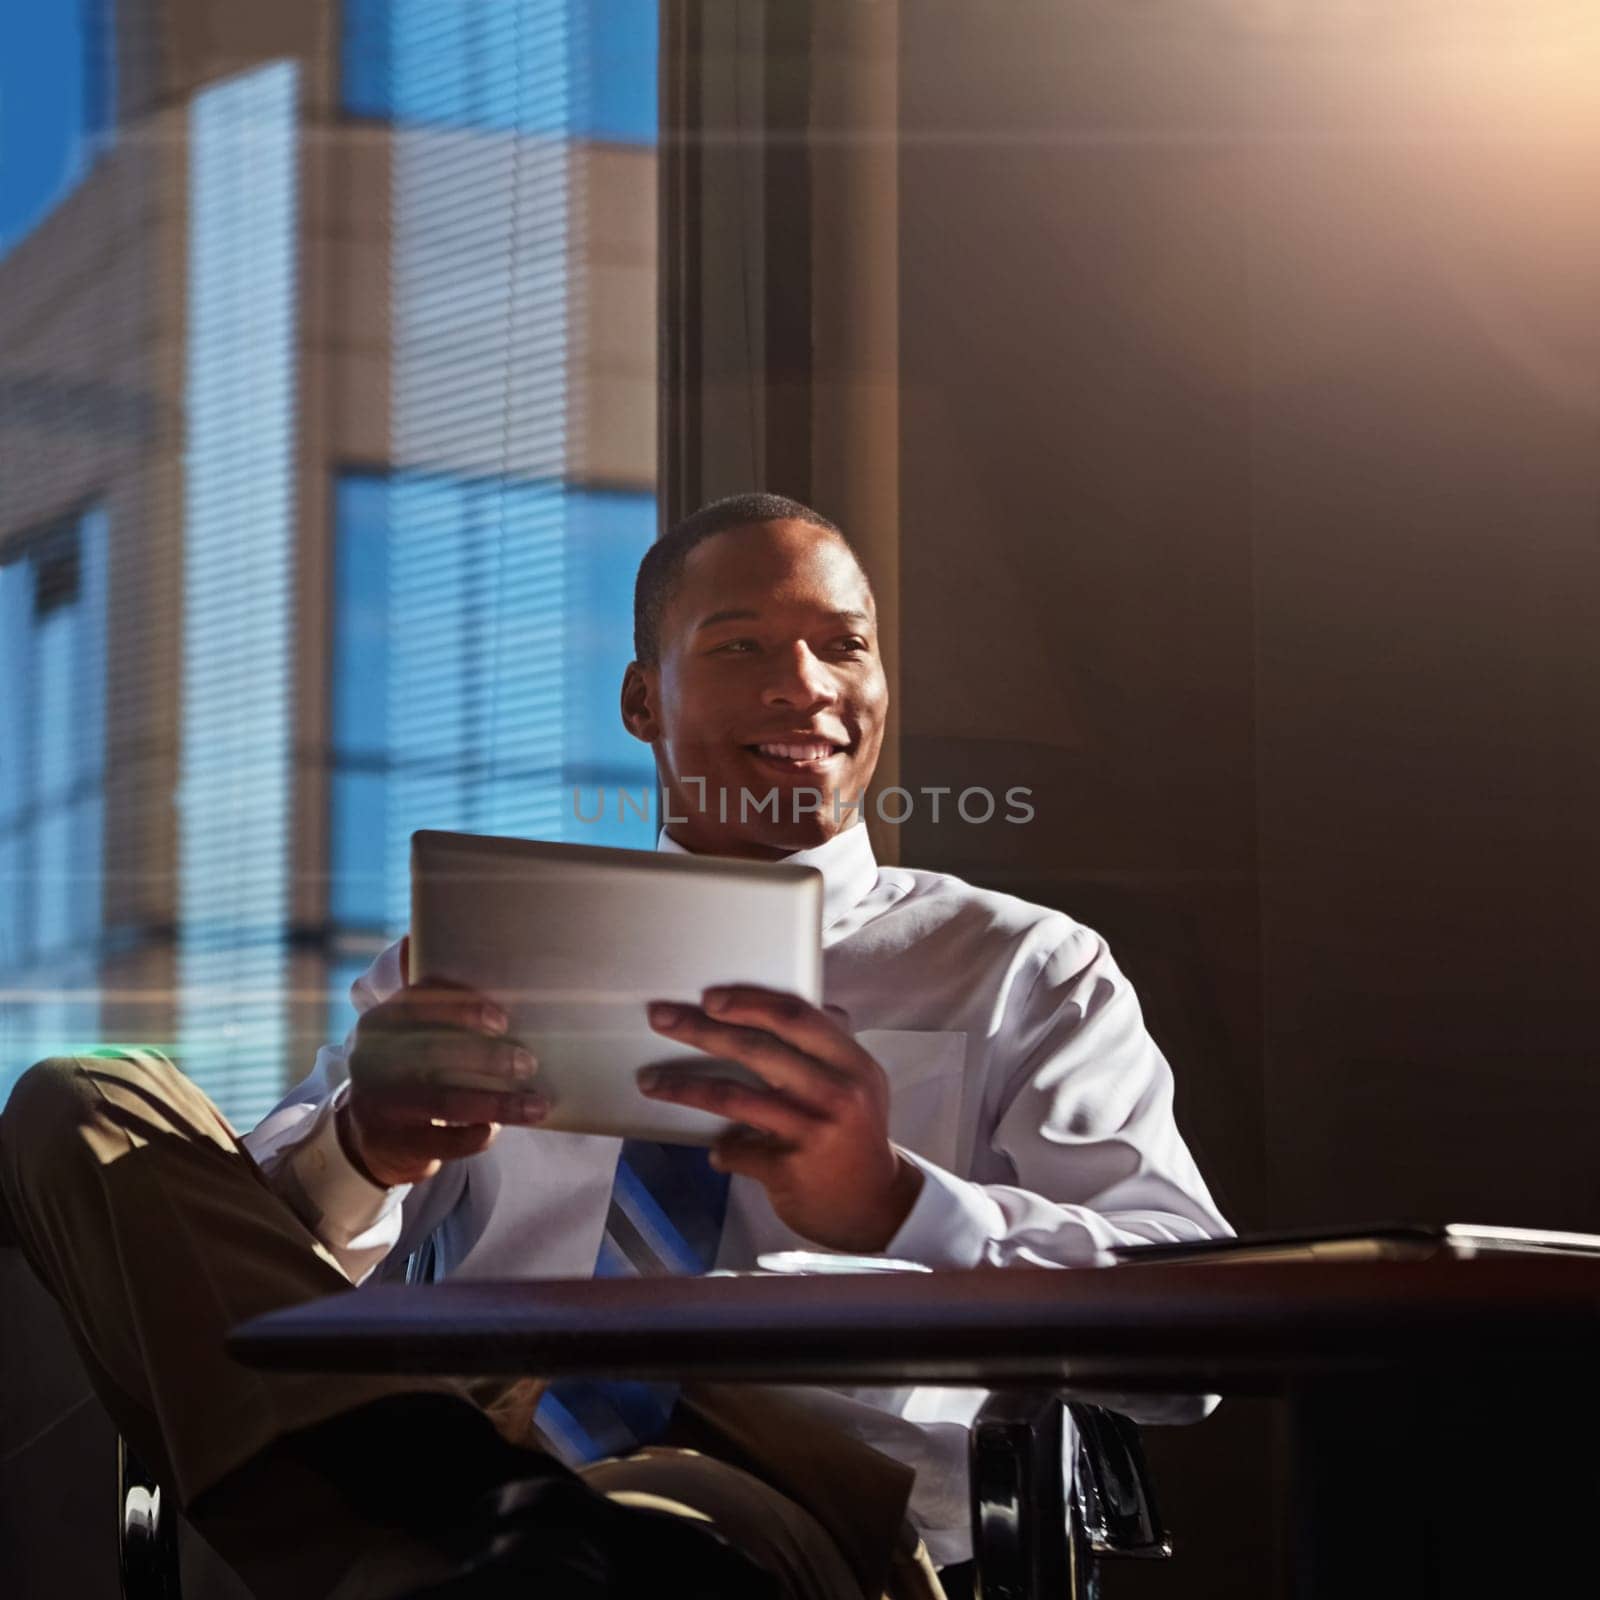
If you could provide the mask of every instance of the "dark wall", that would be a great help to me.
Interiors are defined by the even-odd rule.
[[[1291,6],[921,1],[901,8],[902,676],[905,783],[1033,787],[1032,824],[908,826],[903,860],[951,869],[1062,907],[1108,934],[1180,1079],[1180,1117],[1224,1208],[1240,1227],[1419,1215],[1600,1230],[1593,932],[1600,909],[1600,675],[1595,669],[1600,563],[1600,120],[1584,89],[1600,60],[1592,10],[1563,3]],[[1241,1514],[1232,1495],[1268,1496],[1271,1408],[1226,1408],[1207,1427],[1157,1445],[1200,1541],[1184,1592],[1263,1593],[1271,1563],[1269,1503]]]
[[[1026,826],[911,825],[907,859],[945,862],[1079,909],[1150,970],[1152,1002],[1187,1079],[1194,1132],[1244,1223],[1379,1216],[1401,1209],[1600,1228],[1589,969],[1600,897],[1600,675],[1594,671],[1600,544],[1600,118],[1577,92],[1600,47],[1569,5],[1406,7],[1410,24],[1380,27],[1370,6],[1326,6],[1313,24],[1284,22],[1297,8],[1012,5],[1003,29],[988,10],[933,1],[902,15],[903,708],[916,782],[1030,783],[1039,816]]]

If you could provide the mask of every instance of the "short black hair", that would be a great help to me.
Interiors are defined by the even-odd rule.
[[[681,520],[649,548],[639,565],[635,587],[634,614],[634,654],[639,664],[654,664],[659,656],[661,619],[691,551],[706,539],[731,529],[779,521],[797,521],[824,529],[850,545],[841,528],[825,516],[799,501],[770,492],[749,492],[713,500]]]

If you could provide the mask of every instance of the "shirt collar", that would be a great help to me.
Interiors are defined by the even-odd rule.
[[[784,863],[811,867],[821,872],[824,880],[823,926],[825,930],[858,905],[874,887],[878,872],[868,830],[864,824],[857,822],[821,845],[793,852],[781,858]],[[695,854],[670,837],[663,827],[658,834],[657,850],[666,853]]]

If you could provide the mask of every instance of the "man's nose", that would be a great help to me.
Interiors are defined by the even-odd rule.
[[[772,673],[764,687],[764,704],[775,706],[802,707],[808,710],[830,702],[837,696],[832,671],[802,642],[775,656]]]

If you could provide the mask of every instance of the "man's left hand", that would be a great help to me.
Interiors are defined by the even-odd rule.
[[[826,1247],[857,1253],[881,1252],[900,1228],[920,1192],[923,1174],[894,1148],[888,1137],[889,1084],[882,1067],[831,1015],[797,996],[749,984],[705,989],[700,1007],[656,1001],[647,1008],[651,1027],[664,1036],[744,1066],[762,1082],[760,1088],[671,1066],[646,1067],[639,1076],[641,1091],[653,1098],[702,1109],[740,1124],[720,1137],[710,1156],[716,1169],[756,1180],[765,1186],[776,1215],[796,1233]]]

